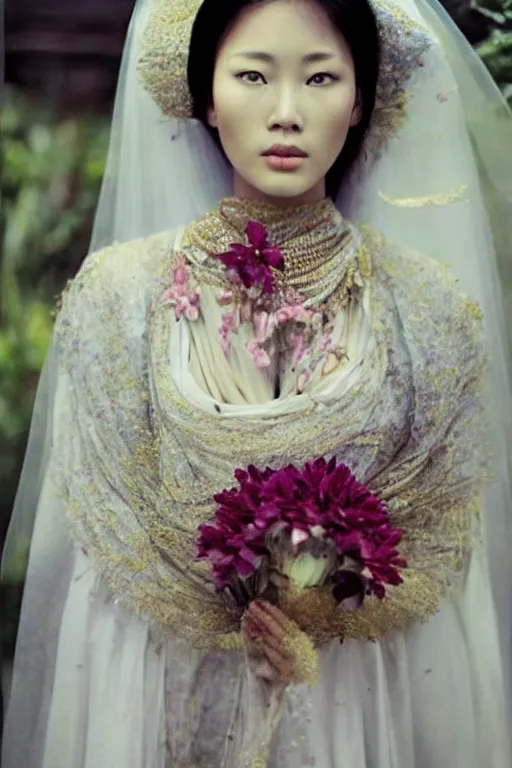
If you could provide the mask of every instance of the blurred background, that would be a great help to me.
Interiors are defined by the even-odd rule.
[[[105,161],[110,117],[122,45],[135,0],[6,0],[4,9],[5,79],[0,120],[1,157],[0,179],[0,548],[8,525],[25,448],[35,390],[51,332],[53,309],[66,281],[76,273],[86,253]],[[443,0],[443,4],[482,58],[508,100],[512,103],[512,0]],[[26,553],[20,550],[18,575],[13,576],[12,583],[0,585],[0,640],[1,658],[8,661],[13,652]]]

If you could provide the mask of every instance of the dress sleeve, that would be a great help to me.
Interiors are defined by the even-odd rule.
[[[483,492],[490,480],[487,429],[483,403],[487,364],[482,323],[478,306],[461,292],[448,270],[421,256],[411,253],[392,252],[384,255],[382,279],[387,280],[398,310],[400,330],[408,350],[412,369],[413,391],[409,437],[390,464],[371,481],[372,488],[387,502],[395,525],[405,532],[400,548],[408,561],[408,568],[403,571],[404,584],[391,590],[385,599],[368,601],[358,617],[352,616],[347,624],[347,634],[358,635],[367,628],[369,637],[425,620],[438,610],[440,602],[453,589],[461,588],[471,552],[479,539],[479,518]]]
[[[164,249],[154,240],[141,240],[101,251],[88,259],[83,269],[65,292],[56,324],[55,334],[60,366],[61,388],[66,392],[55,418],[55,438],[56,450],[52,469],[54,481],[65,503],[72,537],[92,560],[109,585],[129,603],[136,575],[142,572],[154,553],[138,515],[143,505],[151,503],[150,497],[157,485],[157,471],[153,451],[151,411],[149,407],[147,317],[153,295],[160,290],[158,251]]]
[[[341,637],[376,639],[391,631],[405,629],[432,616],[452,590],[461,588],[471,553],[479,541],[479,521],[482,495],[490,480],[486,418],[483,405],[487,362],[480,313],[477,306],[461,292],[447,270],[420,256],[383,251],[375,273],[396,306],[396,334],[407,349],[412,381],[410,402],[399,406],[408,409],[409,425],[406,438],[390,462],[364,481],[374,493],[387,503],[394,526],[404,530],[399,552],[407,559],[408,567],[402,570],[403,583],[395,587],[388,587],[385,598],[368,597],[357,612],[334,611],[334,605],[310,606],[308,623],[320,639],[333,634],[333,618]]]

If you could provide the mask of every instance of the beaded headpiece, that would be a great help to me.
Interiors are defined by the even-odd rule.
[[[202,0],[156,0],[142,37],[138,65],[139,78],[143,86],[151,95],[166,116],[187,119],[192,118],[192,102],[187,83],[187,64],[192,27]],[[377,151],[385,141],[399,130],[405,120],[407,104],[411,93],[410,84],[414,74],[422,67],[422,58],[433,42],[427,30],[392,3],[374,0],[373,7],[376,14],[381,43],[380,70],[375,108],[370,131],[373,151]]]

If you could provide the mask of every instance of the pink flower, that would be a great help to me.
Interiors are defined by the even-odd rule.
[[[190,289],[189,285],[190,271],[186,264],[182,262],[177,267],[174,272],[172,286],[164,292],[162,299],[174,307],[176,319],[180,319],[183,314],[189,321],[194,321],[198,320],[200,314],[199,310],[200,288]]]
[[[179,319],[184,314],[187,319],[194,321],[199,318],[198,295],[192,293],[188,295],[178,296],[174,302],[176,318]]]
[[[217,301],[219,305],[225,305],[230,303],[233,299],[233,291],[229,290],[225,290],[223,291],[217,295]]]
[[[238,328],[237,318],[234,312],[232,313],[224,313],[222,316],[222,327],[226,329],[226,331],[231,332],[236,332]]]
[[[231,343],[229,339],[230,334],[237,331],[238,327],[238,319],[236,315],[236,310],[231,313],[226,313],[222,315],[222,324],[219,329],[220,343],[226,357],[229,358],[231,351]]]
[[[370,574],[369,591],[381,598],[385,596],[385,590],[384,583],[395,585],[401,584],[403,580],[399,573],[398,568],[405,568],[407,564],[405,559],[400,556],[396,546],[401,542],[402,532],[396,529],[391,529],[388,525],[384,524],[377,529],[372,536],[361,541],[361,556],[366,568]]]
[[[255,338],[250,340],[247,346],[247,348],[254,360],[259,370],[264,369],[269,367],[271,362],[268,354],[260,345],[257,339]]]
[[[174,276],[174,283],[177,285],[183,285],[183,286],[187,283],[189,276],[189,270],[184,264],[180,264],[175,271]]]
[[[293,321],[307,324],[315,314],[313,311],[306,308],[299,304],[295,304],[293,305],[286,305],[278,310],[275,315],[277,324],[282,325],[288,322]]]
[[[249,246],[235,243],[231,245],[231,250],[218,256],[226,268],[226,273],[229,279],[240,281],[247,290],[260,286],[263,294],[273,293],[274,287],[274,278],[271,269],[284,270],[284,260],[279,250],[269,246],[266,230],[262,224],[251,220],[247,226],[246,233],[249,242]]]
[[[275,316],[277,325],[282,325],[292,319],[293,315],[293,311],[291,306],[285,306],[277,311]]]

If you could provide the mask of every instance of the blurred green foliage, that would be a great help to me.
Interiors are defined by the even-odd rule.
[[[503,91],[507,99],[512,103],[512,0],[471,0],[469,7],[478,13],[491,24],[491,33],[487,40],[478,45],[476,49],[494,78]]]
[[[20,94],[8,89],[0,118],[0,136],[3,152],[3,161],[0,173],[0,190],[2,202],[0,221],[1,252],[0,273],[0,482],[2,489],[0,500],[0,531],[5,529],[24,450],[37,381],[50,339],[52,324],[52,308],[67,279],[76,271],[86,251],[94,209],[104,168],[108,134],[108,121],[104,118],[59,119],[47,111],[34,106]]]
[[[52,328],[52,312],[56,298],[69,278],[76,272],[87,250],[93,214],[104,169],[108,136],[108,119],[95,117],[60,119],[46,110],[36,107],[21,94],[8,88],[0,117],[0,138],[3,154],[0,176],[1,213],[0,218],[1,259],[0,264],[0,488],[0,545],[7,525],[21,467],[38,378],[50,340]],[[0,657],[12,656],[28,548],[25,544],[14,559],[14,569],[0,588]]]

